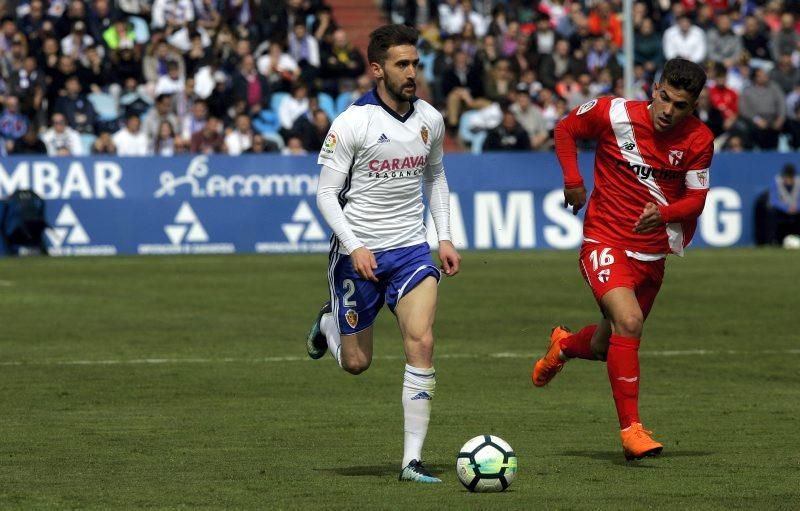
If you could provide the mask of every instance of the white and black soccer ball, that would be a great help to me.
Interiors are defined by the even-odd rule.
[[[800,249],[800,236],[794,234],[790,234],[783,238],[783,249],[796,250]]]
[[[516,455],[510,445],[499,437],[491,435],[482,435],[473,438],[464,444],[457,457],[456,469],[459,480],[470,492],[497,492],[504,491],[513,481],[517,472],[518,463]]]

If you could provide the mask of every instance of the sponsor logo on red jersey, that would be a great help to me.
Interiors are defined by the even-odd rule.
[[[683,158],[684,152],[679,150],[670,150],[668,154],[669,160],[671,165],[675,166],[679,165],[682,158]]]

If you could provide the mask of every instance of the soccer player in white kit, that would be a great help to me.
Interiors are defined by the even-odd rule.
[[[438,282],[442,271],[451,277],[460,271],[460,257],[450,239],[448,186],[443,167],[444,122],[438,110],[414,95],[418,62],[416,29],[401,25],[386,25],[371,33],[367,58],[377,85],[334,120],[317,160],[321,167],[316,204],[333,232],[328,271],[330,301],[321,309],[306,341],[309,357],[319,359],[328,349],[339,365],[354,376],[370,367],[373,349],[373,323],[384,302],[396,316],[403,339],[406,358],[402,395],[404,414],[404,452],[399,479],[427,483],[442,482],[423,467],[421,453],[427,430],[435,384],[432,329],[436,311]],[[441,269],[433,263],[423,221],[423,189],[438,234]]]

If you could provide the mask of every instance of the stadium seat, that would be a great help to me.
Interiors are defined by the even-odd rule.
[[[482,153],[483,145],[487,135],[487,131],[485,130],[474,131],[470,129],[471,122],[471,118],[478,114],[477,111],[466,111],[460,116],[458,133],[461,140],[470,147],[471,152],[474,154],[478,154]]]
[[[316,15],[312,13],[307,15],[305,20],[306,28],[309,34],[313,34],[313,28],[314,24],[316,21]]]
[[[80,136],[81,145],[83,149],[83,155],[92,155],[92,147],[97,137],[93,134],[82,133]]]
[[[784,133],[784,134],[779,135],[777,151],[781,153],[787,153],[792,151],[790,144],[790,136]]]
[[[118,119],[120,115],[118,106],[113,96],[106,93],[92,93],[88,95],[88,99],[94,108],[97,115],[100,121],[113,121]]]
[[[337,116],[337,110],[332,96],[324,92],[320,92],[317,97],[318,97],[319,106],[328,116],[331,121]]]
[[[433,71],[436,53],[432,51],[427,53],[420,53],[420,62],[423,66],[423,72],[426,79],[428,83],[432,83],[435,81],[434,70]]]
[[[281,151],[285,146],[283,139],[278,133],[261,133],[264,138],[271,141],[275,142]]]
[[[145,44],[149,42],[150,38],[150,32],[148,23],[143,19],[139,17],[133,16],[129,16],[128,21],[133,25],[135,41],[138,44]]]
[[[271,110],[263,110],[254,118],[252,122],[254,129],[263,135],[272,134],[277,133],[280,128],[280,124],[276,113]]]
[[[337,115],[341,113],[347,109],[354,101],[353,96],[351,92],[343,92],[338,95],[335,102],[336,106]]]
[[[271,94],[270,103],[270,110],[276,113],[279,111],[279,107],[284,98],[291,96],[288,92],[278,91]]]

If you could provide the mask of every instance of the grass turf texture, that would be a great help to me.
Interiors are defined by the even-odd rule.
[[[796,433],[800,402],[800,342],[797,293],[800,263],[795,251],[754,250],[690,251],[687,259],[669,258],[665,285],[645,329],[641,352],[643,421],[666,446],[662,458],[630,463],[623,459],[604,365],[575,360],[545,389],[534,389],[528,377],[533,358],[543,353],[551,326],[560,322],[578,329],[599,316],[577,269],[576,254],[554,252],[464,253],[463,274],[442,284],[437,328],[437,391],[425,452],[428,465],[445,483],[428,487],[396,481],[402,449],[402,348],[392,314],[384,309],[376,326],[375,360],[370,370],[357,378],[342,372],[327,356],[319,361],[305,360],[304,335],[326,294],[325,255],[67,259],[0,259],[0,365],[0,509],[136,508],[171,509],[465,509],[797,509],[800,504],[800,458]],[[464,441],[486,432],[506,439],[519,455],[520,473],[506,494],[468,494],[455,478],[455,456]],[[707,350],[702,354],[681,354],[682,350]]]

